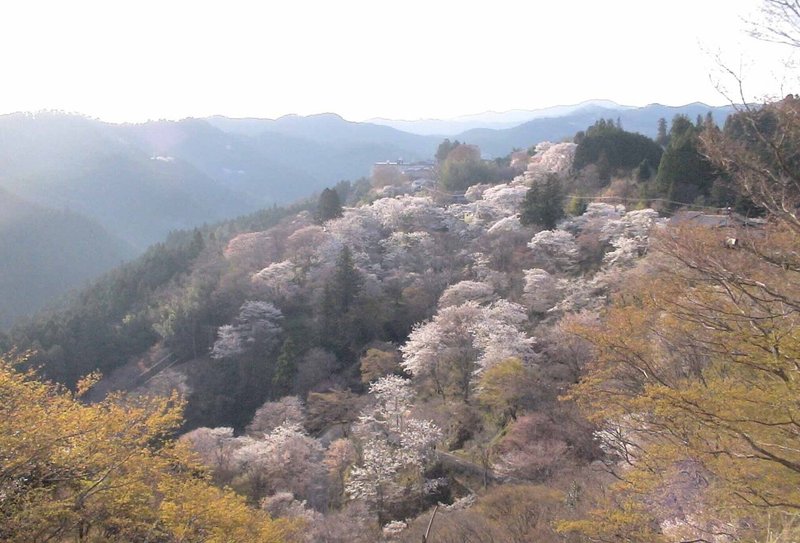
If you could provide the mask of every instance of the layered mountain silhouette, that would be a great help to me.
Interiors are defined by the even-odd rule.
[[[701,103],[693,103],[677,107],[654,104],[639,108],[620,107],[612,108],[594,104],[582,107],[564,116],[538,118],[508,129],[477,128],[460,133],[456,138],[479,146],[485,156],[491,157],[502,156],[514,148],[524,149],[530,146],[532,142],[571,140],[577,131],[584,130],[600,119],[611,119],[620,123],[626,131],[637,132],[650,137],[656,137],[658,120],[664,117],[668,122],[677,115],[685,115],[693,122],[698,115],[704,116],[709,112],[720,126],[729,115],[735,111],[733,106],[712,107]]]
[[[26,313],[124,258],[136,255],[174,230],[186,229],[304,198],[340,181],[368,176],[374,162],[401,159],[410,161],[431,160],[445,136],[479,146],[487,159],[541,142],[569,139],[601,118],[618,120],[626,130],[655,136],[658,119],[685,113],[691,119],[710,112],[720,124],[733,108],[691,104],[677,108],[657,104],[637,109],[607,101],[593,101],[573,106],[559,106],[542,110],[470,115],[450,121],[405,121],[350,122],[333,113],[305,116],[289,115],[276,119],[214,117],[133,124],[112,124],[78,115],[53,112],[0,115],[0,217],[3,266],[0,288],[0,321]],[[451,132],[464,126],[472,129],[455,133]],[[21,277],[31,280],[20,284]]]
[[[98,223],[71,211],[50,209],[35,205],[0,189],[0,329],[11,324],[13,319],[40,309],[69,290],[83,285],[89,280],[136,254],[132,247],[109,233]]]

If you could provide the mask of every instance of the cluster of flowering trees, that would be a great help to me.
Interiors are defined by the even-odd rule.
[[[406,344],[401,347],[404,357],[402,367],[414,376],[420,387],[445,397],[455,396],[466,402],[474,391],[476,376],[504,358],[514,356],[528,360],[532,357],[533,339],[527,336],[521,327],[528,320],[523,307],[507,300],[502,300],[481,306],[472,299],[458,305],[444,305],[431,320],[419,325],[412,331]],[[449,300],[452,291],[447,291],[443,297]],[[481,296],[489,289],[484,286]]]
[[[443,434],[435,424],[427,420],[415,418],[410,415],[414,393],[408,380],[397,376],[385,376],[370,385],[371,404],[362,413],[354,433],[358,436],[361,453],[360,460],[352,469],[345,488],[346,493],[352,498],[364,500],[377,515],[382,526],[387,519],[385,514],[389,504],[403,498],[404,493],[412,492],[422,499],[425,493],[432,488],[422,475],[423,470],[432,460],[431,453]]]
[[[627,211],[621,206],[590,204],[582,216],[563,218],[551,231],[519,220],[530,182],[566,172],[574,150],[573,144],[540,145],[527,175],[506,183],[471,185],[464,200],[453,203],[436,194],[383,197],[314,225],[310,214],[302,213],[259,235],[239,236],[225,250],[228,266],[219,282],[240,295],[239,311],[220,327],[210,353],[216,361],[233,360],[263,370],[267,386],[249,426],[237,420],[238,435],[230,427],[196,429],[184,438],[212,468],[217,482],[230,485],[275,514],[301,517],[310,525],[309,537],[330,538],[343,521],[365,528],[412,516],[451,490],[446,477],[427,475],[442,458],[435,449],[449,448],[468,473],[483,473],[481,478],[510,477],[539,482],[559,472],[561,464],[579,464],[596,458],[591,435],[574,410],[556,410],[557,397],[575,377],[587,356],[564,337],[558,320],[575,312],[596,310],[610,287],[648,251],[650,231],[660,221],[654,210]],[[259,374],[238,369],[245,380]],[[401,531],[401,524],[391,524],[389,532]],[[366,396],[352,392],[368,388]]]
[[[279,309],[269,302],[257,301],[247,301],[242,306],[234,324],[221,326],[218,330],[218,338],[211,350],[211,357],[215,359],[223,359],[243,354],[255,344],[268,347],[275,343],[282,330],[280,323],[283,317]]]

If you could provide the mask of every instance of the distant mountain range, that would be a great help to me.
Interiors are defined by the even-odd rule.
[[[625,129],[652,137],[656,136],[658,120],[663,117],[669,121],[677,114],[688,115],[693,121],[696,116],[711,112],[717,122],[721,124],[735,109],[731,106],[711,106],[701,103],[694,103],[681,106],[667,106],[656,104],[640,107],[621,105],[609,100],[592,100],[573,105],[557,106],[534,110],[513,110],[501,113],[493,112],[463,116],[445,120],[429,119],[413,121],[382,119],[371,119],[370,122],[395,128],[420,135],[438,135],[440,139],[446,137],[479,146],[485,158],[504,156],[513,148],[526,148],[541,141],[558,141],[572,138],[579,130],[583,130],[601,118],[619,120]]]
[[[616,110],[637,109],[632,106],[625,106],[609,100],[590,100],[578,104],[555,106],[532,110],[524,110],[518,109],[502,112],[488,112],[460,116],[450,119],[426,119],[410,121],[381,118],[370,119],[367,122],[391,127],[411,133],[423,135],[454,136],[473,129],[482,128],[498,129],[511,128],[532,120],[541,118],[564,117],[582,109],[597,107]]]
[[[698,115],[704,116],[710,112],[718,124],[722,125],[728,116],[736,110],[731,106],[715,107],[700,103],[693,103],[687,105],[674,107],[654,104],[638,108],[631,108],[624,106],[617,108],[610,108],[599,105],[588,105],[561,116],[537,118],[511,128],[502,129],[478,128],[457,134],[456,139],[480,146],[485,157],[494,157],[506,155],[513,148],[525,149],[533,143],[543,141],[558,141],[572,138],[577,131],[584,130],[601,118],[618,120],[625,130],[640,133],[650,137],[656,137],[658,121],[662,117],[669,121],[678,114],[687,115],[693,122]]]
[[[0,115],[0,201],[0,217],[4,270],[0,270],[0,313],[13,306],[25,312],[125,258],[142,252],[149,245],[163,239],[169,232],[248,213],[267,206],[291,202],[344,180],[354,180],[368,175],[374,162],[401,158],[407,161],[431,160],[444,136],[478,145],[487,159],[505,155],[515,148],[525,148],[545,140],[555,141],[569,139],[601,118],[619,119],[624,128],[654,137],[658,119],[681,113],[693,118],[711,112],[720,124],[733,108],[716,108],[697,103],[673,108],[655,104],[637,109],[608,101],[593,101],[571,106],[559,106],[542,110],[470,115],[447,121],[398,121],[352,122],[330,113],[304,117],[289,115],[273,120],[217,117],[116,125],[80,116],[54,113]],[[45,256],[55,243],[74,257],[75,263],[85,260],[86,266],[64,276],[71,279],[60,282],[49,270],[69,268],[55,251],[51,262]],[[9,277],[21,277],[36,268],[49,271],[33,290],[18,287]],[[11,214],[15,207],[29,211]]]

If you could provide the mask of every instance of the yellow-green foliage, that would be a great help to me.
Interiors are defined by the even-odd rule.
[[[478,390],[478,400],[494,414],[502,419],[515,418],[520,407],[523,399],[533,386],[535,381],[535,377],[532,369],[525,366],[519,358],[512,357],[502,361],[483,372],[480,378]]]
[[[730,250],[725,244],[726,233],[703,229],[667,229],[658,242],[657,268],[629,281],[599,326],[575,326],[572,331],[592,342],[597,356],[582,381],[569,394],[602,429],[608,445],[618,454],[618,501],[603,505],[590,522],[565,524],[564,529],[579,529],[596,537],[625,541],[655,541],[648,530],[669,519],[680,523],[688,518],[702,526],[730,520],[740,536],[764,538],[765,514],[780,515],[795,512],[800,506],[800,261],[797,254],[798,233],[777,223],[745,241],[741,250]],[[668,495],[683,504],[680,512],[663,497]]]
[[[31,374],[15,371],[12,360],[0,359],[0,540],[11,542],[77,541],[81,542],[108,541],[210,542],[217,543],[284,541],[290,534],[291,525],[271,520],[265,513],[248,508],[242,499],[229,491],[216,488],[209,483],[190,453],[168,439],[181,423],[182,402],[177,398],[130,399],[115,397],[98,404],[84,405],[68,390],[36,380]]]

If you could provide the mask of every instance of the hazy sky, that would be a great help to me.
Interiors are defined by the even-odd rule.
[[[0,112],[61,109],[119,122],[212,115],[275,117],[289,113],[336,112],[353,121],[379,116],[408,119],[432,117],[442,118],[491,110],[530,109],[603,97],[634,106],[657,102],[676,106],[698,100],[717,105],[725,102],[708,76],[716,80],[714,53],[721,49],[729,66],[742,70],[749,94],[759,95],[783,93],[774,68],[778,52],[745,36],[743,20],[757,11],[759,0],[574,0],[570,2],[409,0],[399,1],[365,0],[193,1],[159,0],[50,1],[6,0],[0,6]]]

